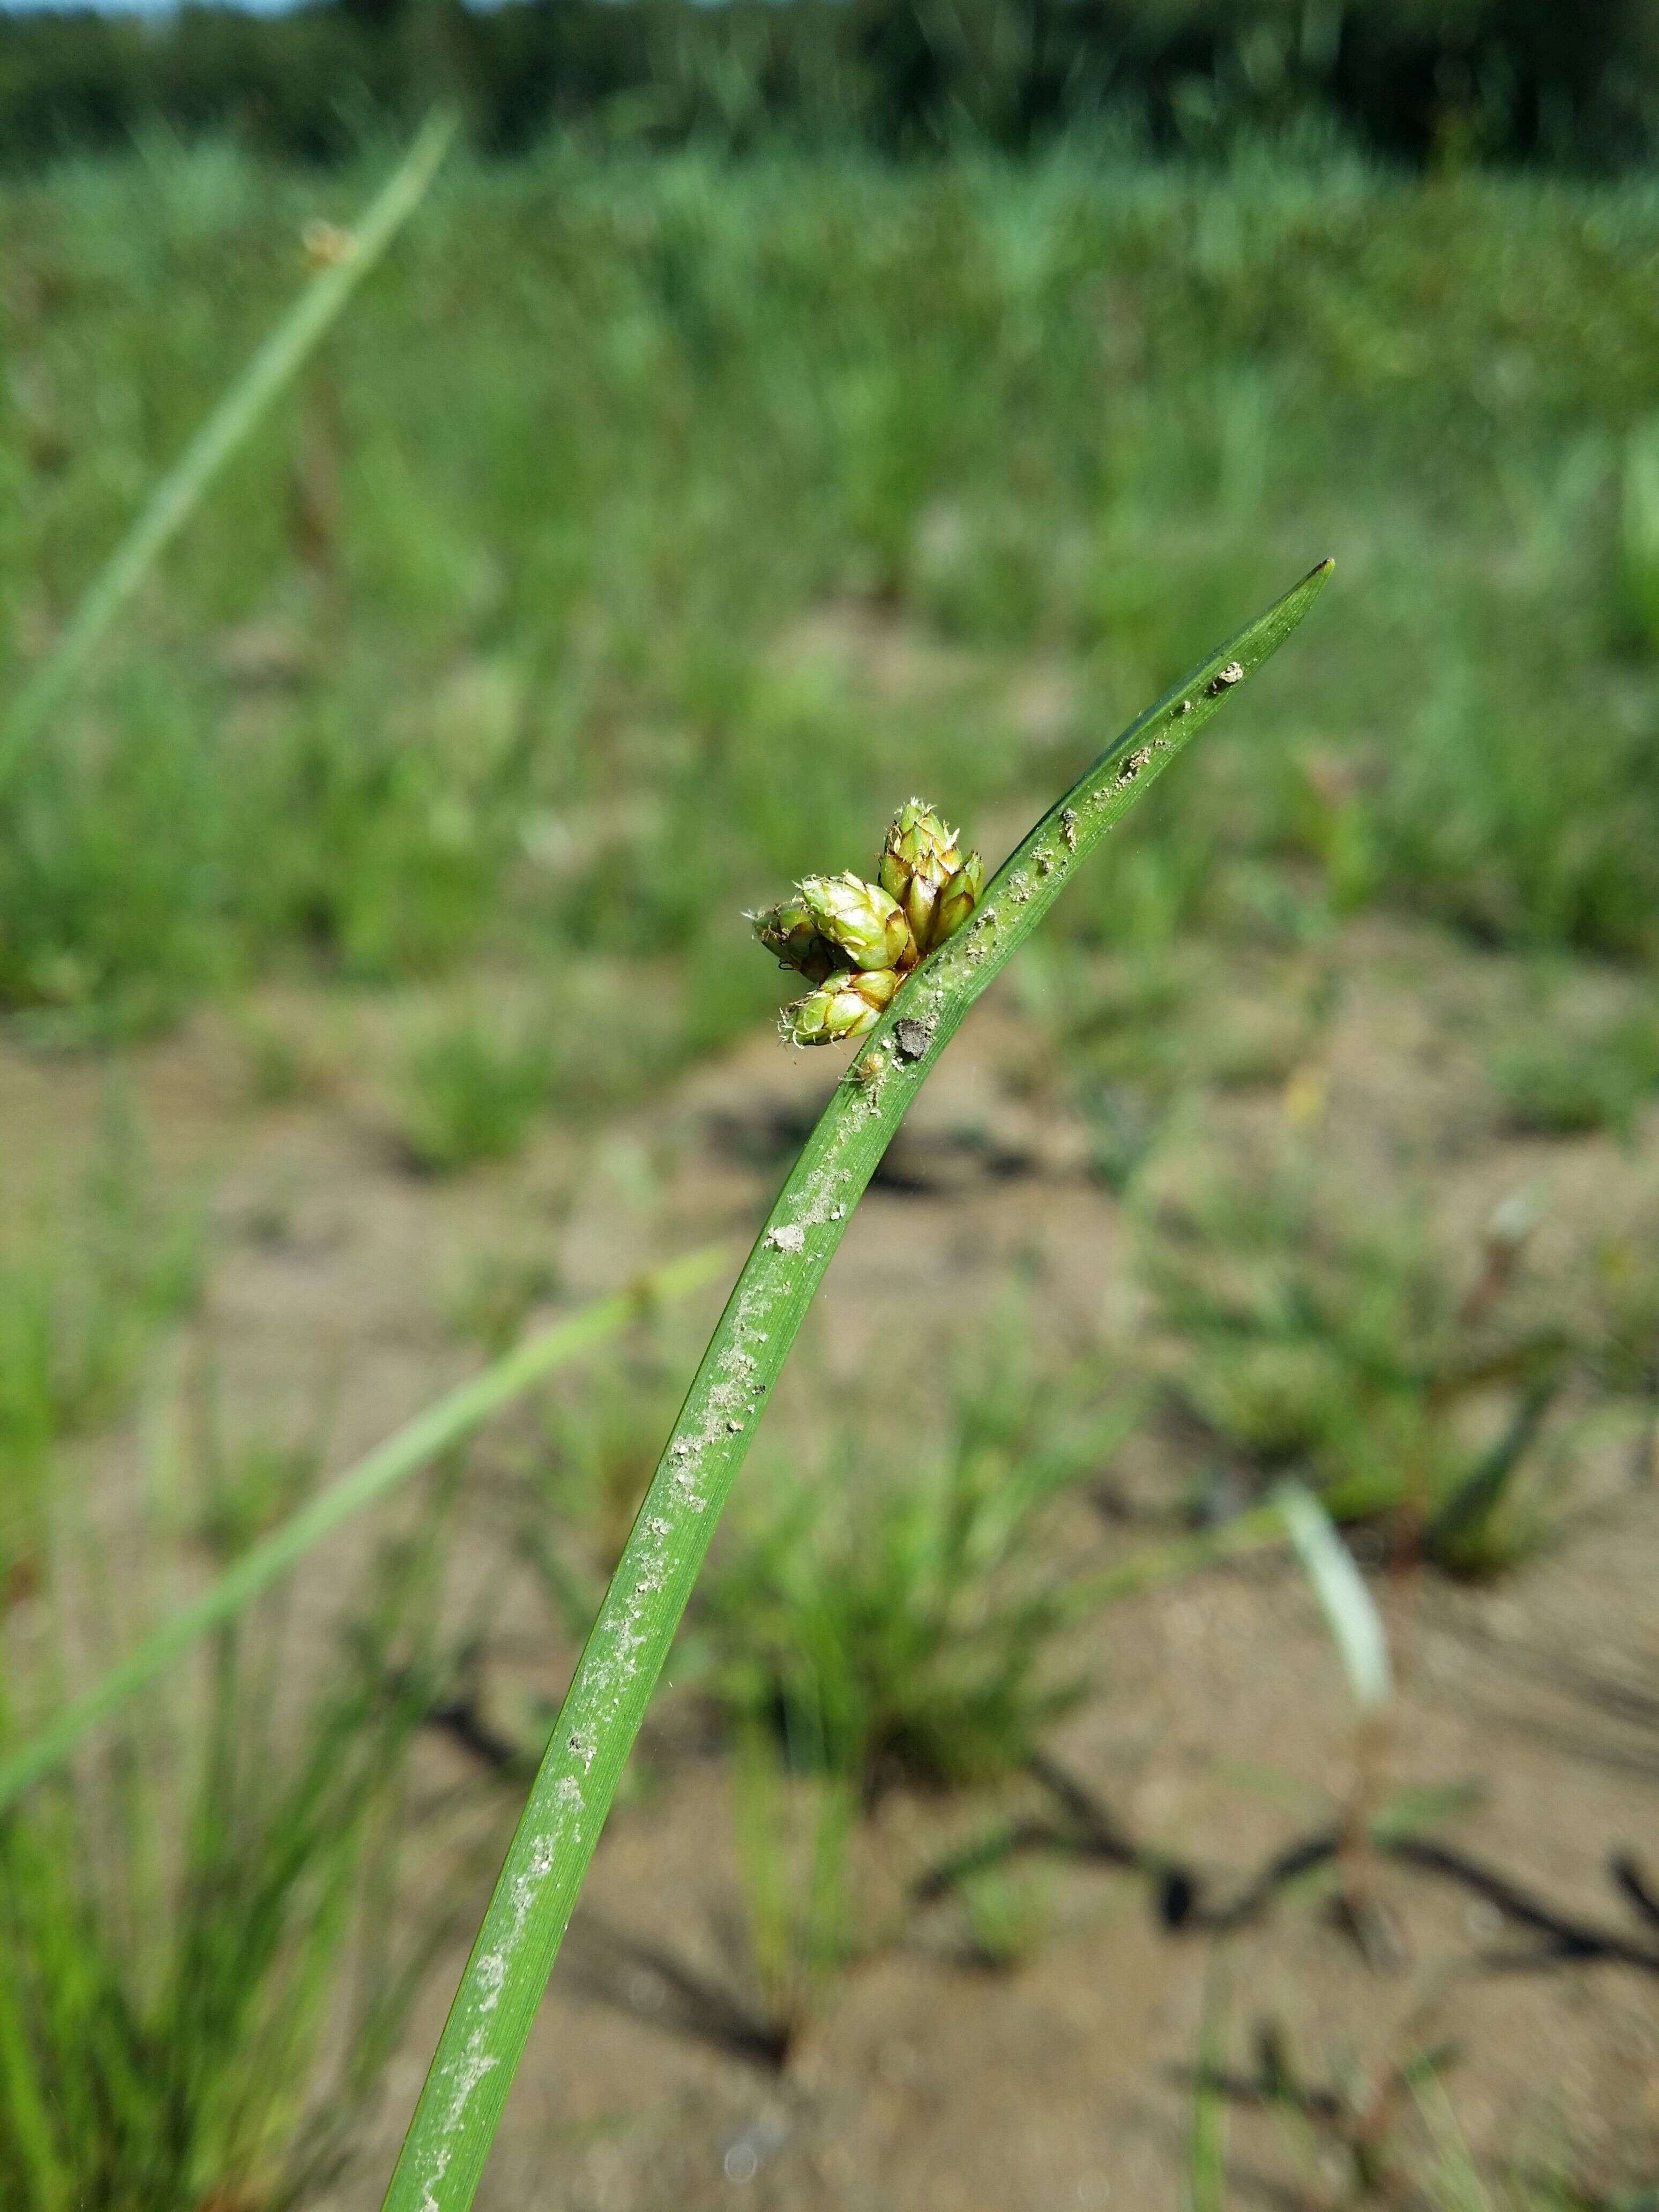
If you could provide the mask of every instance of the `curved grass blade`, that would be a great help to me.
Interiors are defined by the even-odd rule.
[[[314,349],[427,191],[459,126],[456,115],[439,111],[428,118],[398,168],[350,233],[350,249],[314,276],[202,425],[179,459],[160,483],[87,592],[46,660],[26,684],[7,715],[0,744],[0,787],[3,785],[33,738],[74,684],[109,627],[225,465]]]
[[[428,1407],[327,1486],[305,1507],[243,1553],[199,1595],[163,1621],[100,1680],[61,1707],[42,1730],[0,1760],[0,1814],[35,1783],[61,1766],[90,1731],[166,1671],[191,1646],[239,1613],[339,1528],[459,1442],[535,1382],[642,1314],[710,1280],[727,1259],[728,1246],[708,1246],[651,1272],[541,1331]]]
[[[913,974],[865,1043],[806,1143],[749,1256],[696,1374],[586,1641],[454,2000],[385,2199],[385,2212],[462,2212],[471,2204],[517,2064],[619,1778],[733,1480],[794,1336],[861,1194],[912,1099],[971,1004],[1043,915],[1109,829],[1299,623],[1329,577],[1327,561],[1150,708],[1045,815],[996,874],[970,921]]]
[[[1357,1704],[1364,1712],[1379,1711],[1392,1696],[1392,1674],[1387,1638],[1381,1616],[1349,1548],[1321,1501],[1304,1484],[1290,1479],[1278,1486],[1274,1501],[1326,1620]]]

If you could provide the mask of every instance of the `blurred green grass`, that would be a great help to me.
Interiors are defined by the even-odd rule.
[[[1191,1088],[1294,1090],[1322,1049],[1339,988],[1332,925],[1372,906],[1425,914],[1476,945],[1537,955],[1538,998],[1490,1038],[1479,1114],[1508,1136],[1630,1130],[1655,1084],[1651,1020],[1634,1001],[1659,941],[1659,745],[1655,703],[1659,198],[1651,185],[1388,174],[1244,155],[1224,171],[966,156],[900,173],[860,156],[600,155],[568,146],[495,168],[456,164],[305,380],[239,460],[15,787],[0,853],[0,1004],[24,1038],[85,1042],[150,1030],[270,975],[397,992],[386,1077],[398,1157],[442,1173],[514,1151],[535,1119],[649,1099],[678,1063],[765,1018],[779,994],[740,915],[800,871],[863,864],[887,810],[920,788],[984,842],[1058,787],[1133,706],[1318,553],[1339,556],[1339,586],[1295,665],[1239,700],[1246,726],[1199,753],[1067,903],[1018,975],[1034,1090],[1047,1053],[1078,1091],[1099,1174],[1170,1249],[1153,1289],[1187,1409],[1229,1480],[1301,1467],[1348,1513],[1379,1516],[1376,1457],[1400,1445],[1440,1510],[1471,1494],[1486,1517],[1439,1522],[1461,1569],[1505,1566],[1535,1539],[1534,1498],[1450,1409],[1433,1360],[1462,1280],[1405,1237],[1369,1244],[1346,1187],[1322,1243],[1294,1215],[1255,1225],[1243,1182],[1182,1247],[1139,1186]],[[750,1951],[780,2033],[814,2007],[844,1958],[846,1791],[1017,1767],[1067,1684],[1043,1508],[1067,1470],[993,1408],[909,1468],[854,1437],[865,1522],[776,1479],[733,1536],[702,1622],[712,1687],[744,1754]],[[122,528],[299,283],[305,224],[357,205],[364,182],[160,145],[1,188],[0,710],[36,665]],[[0,1437],[21,1473],[0,1535],[8,1601],[32,1589],[40,1508],[66,1435],[127,1410],[149,1351],[201,1297],[191,1236],[169,1231],[125,1142],[59,1252],[43,1236],[4,1264],[15,1314],[0,1330]],[[678,1389],[674,1362],[635,1352],[546,1413],[517,1541],[574,1626],[589,1554],[608,1565]],[[1601,1386],[1640,1406],[1632,1465],[1650,1476],[1659,1390],[1645,1233],[1603,1254],[1588,1338]],[[996,1876],[963,1900],[972,1953],[1009,1967],[1048,1939],[1046,1898]],[[318,1090],[314,1039],[252,1002],[238,1016],[260,1104]],[[455,1325],[501,1343],[557,1281],[542,1250],[481,1273]],[[235,1542],[307,1471],[252,1449],[191,1540]],[[776,1873],[780,1743],[822,1794],[795,1888]],[[1285,952],[1273,1006],[1219,1006],[1238,981],[1218,946]],[[1159,1498],[1160,1526],[1232,1512],[1255,1483]],[[98,1901],[64,1886],[21,1910],[84,1933]],[[1237,1313],[1220,1298],[1248,1247]]]
[[[1271,685],[1065,917],[1081,937],[1249,927],[1282,936],[1377,901],[1425,910],[1483,942],[1648,958],[1659,909],[1659,768],[1644,605],[1650,401],[1659,356],[1659,202],[1650,187],[1468,176],[1408,183],[1346,161],[1309,167],[1243,155],[1227,171],[964,158],[900,174],[862,157],[600,156],[565,146],[514,166],[454,169],[290,402],[254,441],[22,777],[0,861],[0,1000],[58,1031],[134,1030],[272,969],[393,982],[488,952],[563,990],[591,970],[636,980],[656,1072],[756,1018],[775,994],[745,951],[739,908],[801,868],[859,862],[872,822],[915,785],[961,816],[1064,777],[1124,706],[1312,556],[1338,555],[1342,589],[1291,684]],[[269,170],[225,148],[150,149],[4,188],[6,384],[0,427],[0,563],[9,690],[44,649],[124,523],[295,284],[305,222],[350,206],[360,180]],[[629,1081],[629,1054],[599,1085],[570,1052],[570,1089],[589,1101]]]

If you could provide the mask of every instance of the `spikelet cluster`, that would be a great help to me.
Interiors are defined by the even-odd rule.
[[[872,1028],[913,967],[968,921],[984,887],[982,864],[977,853],[961,854],[953,831],[924,803],[913,798],[899,809],[889,828],[878,863],[878,883],[866,883],[852,873],[806,878],[779,905],[748,916],[760,941],[785,967],[800,972],[816,988],[786,1008],[779,1018],[782,1035],[798,1045],[823,1044],[860,1036]]]

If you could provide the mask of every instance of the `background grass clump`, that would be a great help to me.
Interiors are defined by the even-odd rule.
[[[149,1023],[270,969],[398,984],[484,950],[562,982],[594,963],[683,985],[664,1052],[701,1050],[758,1013],[766,981],[741,959],[740,904],[805,866],[856,862],[887,800],[938,787],[964,812],[1063,778],[1119,708],[1315,544],[1331,545],[1356,580],[1347,621],[1314,641],[1296,701],[1247,748],[1215,749],[1138,835],[1130,880],[1108,871],[1073,903],[1071,930],[1166,934],[1250,919],[1291,933],[1378,903],[1431,913],[1483,945],[1571,947],[1630,961],[1652,951],[1659,807],[1640,604],[1655,225],[1645,191],[1471,175],[1422,189],[1337,160],[1308,173],[1244,156],[1224,176],[1051,157],[1019,170],[983,157],[898,176],[861,159],[598,158],[568,147],[511,169],[459,168],[149,589],[143,611],[16,777],[0,876],[0,992],[12,1006],[73,1025]],[[0,445],[17,496],[0,551],[13,666],[36,656],[134,505],[295,283],[302,222],[344,194],[208,148],[131,170],[81,166],[6,189],[12,380]]]
[[[410,1537],[387,1547],[350,1598],[349,1631],[309,1650],[283,1599],[219,1632],[199,1668],[177,1670],[148,1698],[131,1738],[86,1757],[0,1815],[0,2184],[18,2212],[290,2206],[312,2198],[352,2166],[362,2121],[439,1938],[443,1916],[423,1908],[398,1924],[411,1753],[432,1693],[430,1610],[441,1516],[428,1505]],[[14,1644],[0,1711],[0,1753],[21,1744],[71,1674],[156,1601],[167,1530],[154,1515],[116,1551],[93,1537],[60,1484],[52,1592],[54,1635]],[[261,1523],[270,1480],[268,1455],[226,1449],[210,1425],[177,1475],[200,1510],[191,1518],[213,1552],[231,1551]]]
[[[715,1696],[732,1719],[774,1732],[786,1760],[800,1770],[826,1771],[871,1798],[897,1782],[944,1788],[1009,1774],[1033,1756],[1045,1728],[1082,1694],[1064,1659],[1065,1582],[1046,1559],[1042,1537],[1064,1495],[1100,1472],[1129,1420],[1109,1414],[1065,1420],[1052,1377],[1039,1382],[1021,1347],[1010,1341],[957,1387],[946,1433],[931,1449],[901,1421],[842,1441],[830,1465],[796,1485],[772,1485],[712,1569],[698,1608]]]
[[[161,1335],[195,1308],[202,1291],[202,1224],[193,1206],[159,1202],[152,1187],[150,1159],[129,1097],[118,1085],[108,1090],[94,1150],[67,1187],[30,1202],[16,1193],[0,1237],[0,1613],[36,1585],[46,1536],[46,1516],[62,1448],[69,1440],[108,1423],[125,1410]]]

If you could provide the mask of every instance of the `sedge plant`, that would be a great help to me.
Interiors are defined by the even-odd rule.
[[[977,896],[958,927],[905,973],[891,956],[906,949],[878,898],[864,902],[858,925],[880,926],[888,965],[827,969],[817,999],[834,974],[884,979],[873,988],[837,987],[864,1003],[794,1016],[794,1035],[835,1028],[865,1039],[787,1180],[739,1275],[692,1383],[587,1638],[459,1984],[385,2197],[386,2212],[460,2212],[471,2203],[527,2036],[614,1794],[732,1486],[800,1324],[854,1211],[904,1113],[974,1001],[1027,939],[1113,824],[1300,623],[1329,577],[1326,561],[1149,708],[1047,811]]]

